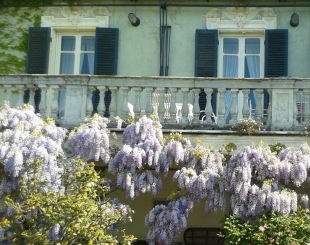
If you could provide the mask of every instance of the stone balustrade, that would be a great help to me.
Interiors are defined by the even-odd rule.
[[[171,127],[193,128],[197,127],[205,129],[209,127],[220,129],[224,129],[234,124],[239,118],[252,116],[255,120],[263,122],[268,130],[288,130],[302,128],[309,123],[310,115],[310,79],[290,78],[235,79],[205,78],[159,77],[107,76],[68,75],[0,75],[1,99],[9,101],[12,107],[18,107],[24,103],[28,103],[34,106],[36,112],[44,116],[51,116],[61,125],[69,128],[78,125],[86,117],[96,113],[112,118],[117,117],[126,118],[129,114],[142,115],[156,115],[164,126]]]

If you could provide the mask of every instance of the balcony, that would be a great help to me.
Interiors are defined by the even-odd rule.
[[[65,75],[0,75],[1,99],[9,101],[12,107],[19,107],[25,102],[31,103],[42,117],[49,116],[55,119],[58,124],[64,127],[71,128],[81,123],[86,116],[91,116],[94,112],[112,119],[116,117],[127,118],[130,112],[138,116],[156,114],[163,125],[163,129],[168,132],[172,129],[178,129],[194,135],[203,133],[224,134],[233,134],[231,128],[238,118],[251,116],[264,124],[265,131],[259,135],[301,135],[310,118],[310,79],[304,78],[232,79],[208,78],[157,77],[110,76]],[[211,103],[212,98],[211,94],[217,90],[216,111],[213,111]],[[255,106],[249,101],[255,97]],[[268,101],[265,97],[267,91],[269,95]],[[200,107],[205,105],[202,101],[206,102],[205,108]],[[206,93],[201,93],[202,89]]]

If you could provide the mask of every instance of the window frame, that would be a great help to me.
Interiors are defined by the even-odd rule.
[[[75,60],[74,69],[74,73],[71,75],[79,75],[80,55],[82,53],[80,49],[77,48],[80,47],[82,37],[87,36],[96,37],[95,33],[95,29],[93,30],[81,31],[77,32],[71,31],[62,31],[56,32],[56,55],[54,61],[54,74],[59,75],[61,74],[60,71],[61,56],[62,50],[61,52],[62,37],[65,36],[75,36],[76,38],[76,49],[73,53],[75,54],[75,57],[74,62]],[[95,49],[92,53],[93,53],[95,57]]]
[[[245,39],[248,38],[259,38],[260,40],[260,75],[259,79],[264,77],[265,59],[265,49],[264,44],[265,38],[264,31],[251,31],[253,32],[246,31],[242,31],[238,30],[240,31],[219,31],[219,37],[218,35],[219,44],[218,48],[217,69],[217,77],[222,78],[224,78],[223,73],[223,55],[224,57],[223,48],[223,42],[224,38],[237,38],[239,39],[239,49],[238,58],[239,56],[238,65],[238,76],[235,78],[245,78],[244,75],[244,70],[245,66],[244,59],[246,55],[244,51],[245,45]],[[241,43],[240,41],[241,39],[242,41]],[[243,52],[240,51],[243,50]]]

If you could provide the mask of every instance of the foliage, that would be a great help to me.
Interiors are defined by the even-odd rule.
[[[287,215],[280,215],[270,211],[264,212],[253,222],[244,222],[235,216],[226,217],[223,222],[223,226],[226,241],[231,244],[244,245],[268,245],[272,244],[287,245],[285,244],[303,245],[310,242],[310,214],[308,209],[299,209],[298,211]]]
[[[277,154],[281,153],[280,152],[286,148],[287,147],[283,144],[279,142],[275,142],[277,143],[273,145],[267,145],[269,146],[271,151],[276,153]]]
[[[252,117],[247,117],[249,118],[245,118],[239,119],[237,123],[233,125],[232,129],[236,131],[241,135],[246,134],[250,135],[253,133],[257,132],[262,129],[262,123],[260,122],[255,121]]]
[[[43,120],[34,114],[33,107],[25,106],[20,109],[12,109],[6,103],[0,112],[0,196],[1,207],[0,220],[0,244],[103,244],[110,243],[116,245],[117,241],[114,232],[118,230],[120,223],[131,221],[132,210],[127,206],[120,203],[116,200],[110,200],[106,195],[109,190],[109,181],[100,177],[94,170],[94,164],[85,162],[81,154],[68,158],[63,146],[65,141],[66,131],[56,126],[52,119]],[[96,140],[102,141],[101,147],[105,149],[109,146],[101,139],[107,136],[103,118],[95,117],[87,121],[80,127],[85,129],[85,125],[91,125],[87,137],[91,140],[91,135],[96,136],[92,143]],[[80,134],[81,130],[79,128],[69,136],[69,142],[79,142],[81,138]],[[129,242],[135,238],[124,235],[125,242]],[[68,143],[67,149],[75,153],[74,148]],[[94,133],[100,129],[99,135]]]
[[[1,39],[0,48],[0,74],[16,74],[25,72],[26,62],[26,56],[28,41],[28,28],[32,26],[40,26],[42,10],[38,8],[0,7],[0,41]],[[21,2],[26,3],[26,1],[18,1]]]

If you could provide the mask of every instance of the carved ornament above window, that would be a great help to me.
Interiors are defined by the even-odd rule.
[[[208,11],[205,16],[206,18],[206,25],[208,29],[227,29],[238,28],[238,29],[242,28],[247,29],[276,29],[277,23],[277,15],[272,8],[243,7],[228,7],[226,8],[214,8]]]

